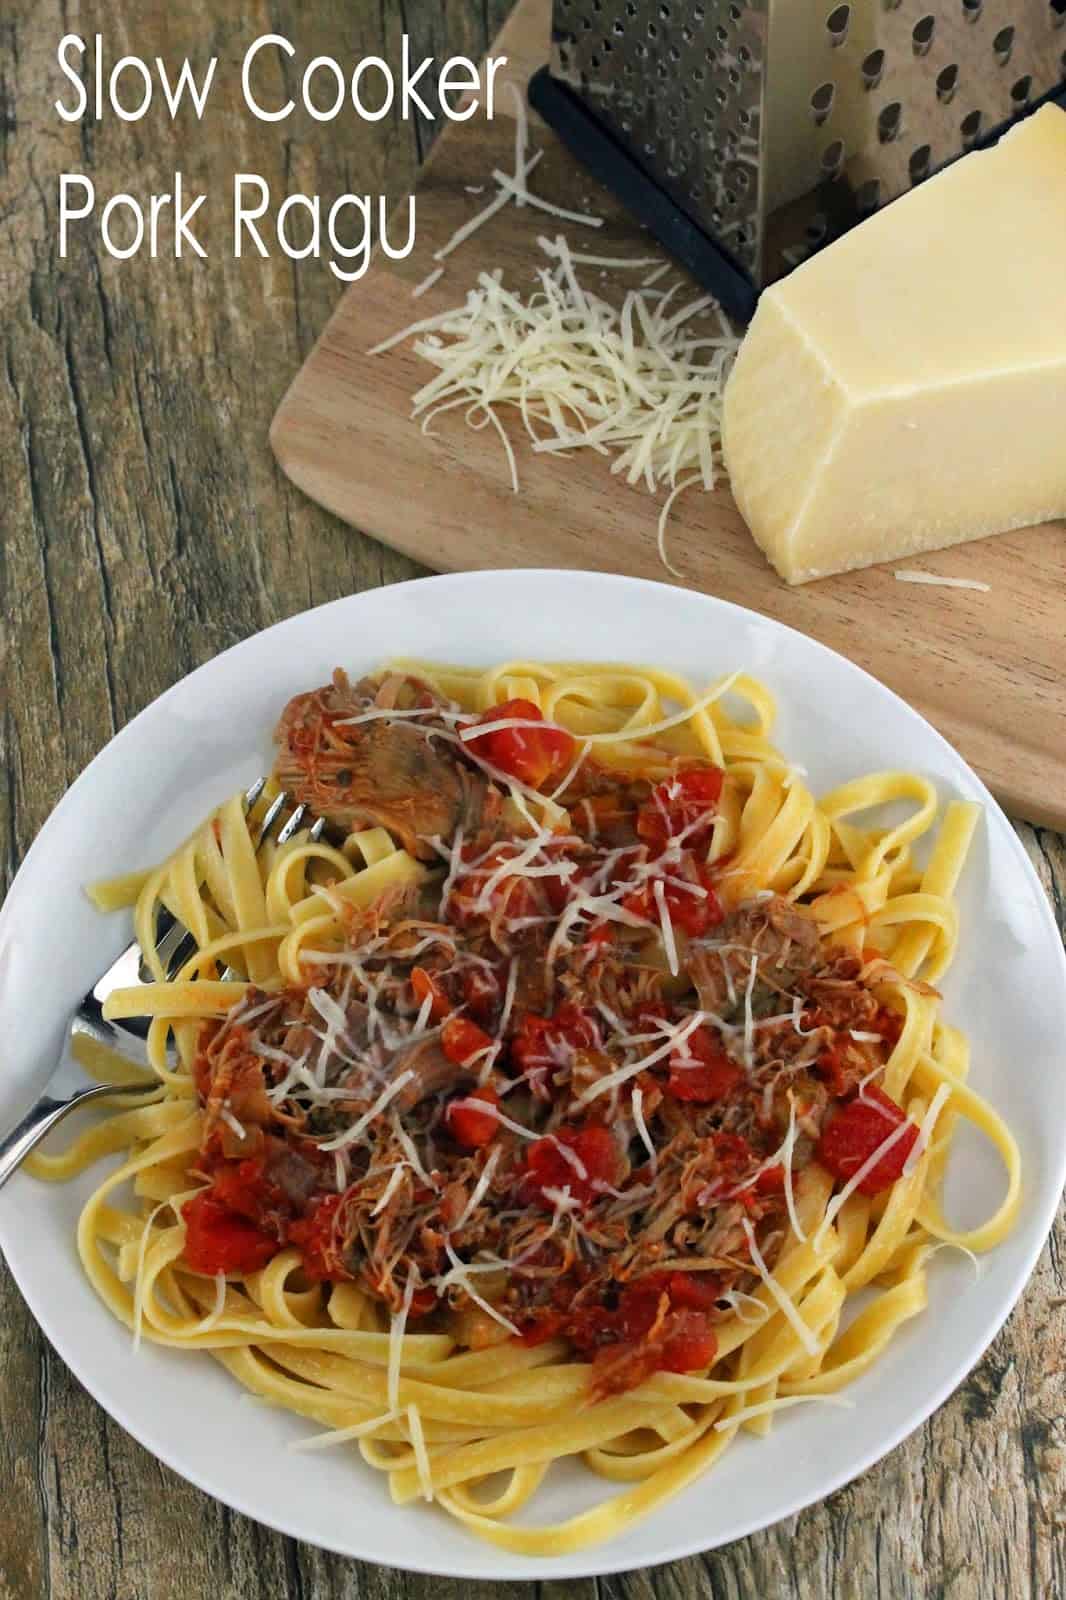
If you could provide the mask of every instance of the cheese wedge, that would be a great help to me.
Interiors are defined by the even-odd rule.
[[[764,293],[733,368],[724,397],[723,450],[734,496],[760,548],[790,584],[1066,515],[1066,112],[1048,104],[1014,128],[989,150],[970,154],[865,221]]]

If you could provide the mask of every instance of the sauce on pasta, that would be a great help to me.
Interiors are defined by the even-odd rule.
[[[107,1150],[126,1157],[88,1202],[78,1234],[83,1263],[102,1296],[139,1336],[212,1351],[244,1384],[325,1426],[315,1443],[353,1441],[401,1500],[431,1496],[478,1533],[510,1548],[555,1554],[606,1537],[702,1472],[738,1431],[766,1432],[775,1409],[837,1394],[925,1304],[925,1259],[940,1243],[987,1249],[1010,1227],[1019,1192],[1017,1148],[999,1117],[966,1086],[966,1040],[941,1017],[937,980],[950,961],[959,928],[952,896],[978,813],[956,802],[939,823],[932,786],[907,772],[858,779],[817,802],[769,742],[773,703],[761,685],[737,675],[700,697],[682,680],[640,668],[512,664],[488,673],[404,663],[353,685],[344,675],[291,701],[279,721],[276,781],[326,820],[327,835],[254,850],[255,821],[231,800],[158,870],[98,896],[106,906],[136,895],[135,925],[157,982],[111,997],[109,1015],[150,1014],[149,1054],[161,1084],[158,1104],[113,1116],[63,1155],[36,1158],[41,1176],[65,1177]],[[936,1198],[955,1122],[964,1115],[991,1138],[1008,1168],[1008,1193],[995,1217],[965,1234],[949,1228]],[[570,1455],[629,1488],[624,1496],[545,1530],[512,1522],[556,1458]],[[152,938],[161,901],[196,935],[198,954],[168,983]],[[870,827],[873,806],[907,801],[904,821]],[[873,1285],[867,1305],[840,1331],[845,1301]],[[511,1476],[494,1501],[478,1487],[499,1470]],[[110,1197],[131,1181],[138,1205],[119,1211]],[[923,866],[913,847],[933,838]]]

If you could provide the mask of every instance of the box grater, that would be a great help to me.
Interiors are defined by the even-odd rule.
[[[750,315],[760,290],[844,230],[976,145],[987,142],[1045,98],[1066,96],[1066,0],[856,0],[853,5],[811,0],[553,0],[551,62],[530,84],[530,101],[591,168],[738,316]]]

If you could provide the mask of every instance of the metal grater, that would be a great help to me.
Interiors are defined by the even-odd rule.
[[[750,315],[759,291],[841,232],[1003,128],[1066,86],[1066,0],[856,0],[852,5],[809,0],[553,0],[551,64],[531,84],[530,100],[604,181],[739,314]]]

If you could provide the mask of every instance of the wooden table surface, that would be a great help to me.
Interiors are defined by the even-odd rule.
[[[217,0],[118,0],[93,8],[72,0],[5,0],[0,13],[0,765],[0,882],[5,890],[26,848],[65,788],[117,728],[179,677],[230,644],[291,613],[351,592],[418,574],[415,567],[317,509],[282,479],[266,444],[274,407],[337,299],[338,286],[325,263],[231,258],[227,200],[234,170],[261,173],[272,189],[403,195],[433,130],[393,120],[364,125],[351,114],[323,128],[303,114],[275,126],[254,121],[239,102],[239,59],[257,34],[278,31],[298,44],[289,93],[302,62],[321,52],[344,61],[377,52],[396,62],[405,28],[417,54],[481,53],[504,19],[506,0]],[[1031,1597],[1066,1596],[1062,1355],[1066,1330],[1066,1228],[1061,1222],[1020,1305],[976,1372],[929,1423],[863,1478],[800,1516],[700,1559],[606,1580],[540,1585],[546,1600],[776,1600],[780,1597]],[[189,1600],[245,1595],[500,1600],[525,1588],[409,1577],[326,1555],[233,1514],[161,1466],[105,1415],[51,1352],[0,1264],[0,1596]],[[141,122],[61,123],[51,104],[65,88],[54,55],[63,33],[103,31],[109,62],[126,51],[220,65],[203,123],[151,113]],[[111,260],[79,229],[69,260],[57,258],[57,174],[83,171],[101,193],[163,191],[179,167],[190,190],[209,189],[203,238],[210,260]],[[1021,827],[1025,845],[1066,927],[1066,840]]]

